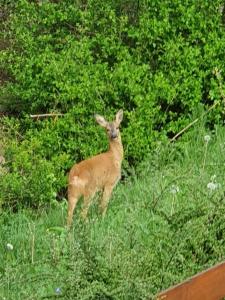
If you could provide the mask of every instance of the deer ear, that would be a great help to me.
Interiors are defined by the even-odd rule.
[[[116,121],[119,126],[121,122],[122,122],[123,118],[123,110],[122,109],[118,111],[116,115]]]
[[[98,124],[103,127],[105,128],[107,125],[107,121],[104,119],[105,118],[97,114],[95,114],[95,118]]]

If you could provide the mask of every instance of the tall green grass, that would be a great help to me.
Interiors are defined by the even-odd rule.
[[[95,200],[90,210],[88,223],[83,223],[79,215],[80,207],[75,211],[73,228],[69,231],[65,230],[66,202],[53,204],[51,208],[36,212],[25,210],[14,213],[2,211],[0,219],[0,299],[14,300],[27,299],[105,299],[153,299],[157,292],[194,274],[225,258],[225,201],[224,197],[225,187],[224,183],[225,165],[225,135],[224,128],[217,128],[208,134],[203,127],[198,127],[178,142],[168,145],[159,144],[157,148],[141,166],[138,175],[134,175],[125,182],[118,185],[111,200],[106,217],[102,220]],[[210,140],[206,141],[205,135],[210,135]],[[8,244],[12,244],[13,250]]]

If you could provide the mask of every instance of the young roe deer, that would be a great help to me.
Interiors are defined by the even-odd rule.
[[[114,121],[110,122],[106,121],[105,118],[99,115],[95,115],[95,118],[98,124],[106,129],[107,134],[109,141],[109,147],[108,151],[97,155],[91,158],[74,165],[69,173],[68,184],[68,212],[67,225],[69,226],[72,224],[73,212],[80,197],[83,196],[83,204],[82,217],[86,219],[89,207],[92,199],[97,191],[102,191],[103,193],[100,202],[100,208],[103,216],[105,215],[111,194],[114,187],[121,177],[121,165],[123,157],[123,147],[119,127],[123,117],[123,110],[119,110]]]

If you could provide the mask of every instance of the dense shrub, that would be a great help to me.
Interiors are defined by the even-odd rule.
[[[36,1],[18,0],[7,21],[5,37],[11,45],[5,50],[1,51],[0,63],[12,80],[2,87],[1,104],[9,111],[20,115],[19,129],[24,137],[17,144],[19,151],[13,152],[9,145],[10,161],[23,161],[23,154],[31,164],[35,160],[45,161],[50,166],[48,174],[51,174],[58,156],[67,158],[59,161],[60,169],[65,171],[72,163],[106,148],[106,141],[101,130],[97,128],[92,117],[94,113],[98,112],[110,117],[120,108],[124,108],[125,114],[122,130],[126,159],[131,165],[137,165],[155,145],[157,139],[172,135],[189,122],[190,117],[201,103],[207,107],[220,98],[217,83],[212,72],[215,67],[224,70],[224,51],[225,34],[223,21],[224,9],[222,0],[210,1],[163,1],[124,1],[77,1],[73,0],[59,1]],[[31,113],[52,112],[65,113],[62,118],[33,122],[26,116]],[[210,120],[214,122],[223,119],[223,108],[219,105]],[[9,163],[14,173],[20,177],[20,173]],[[63,186],[56,174],[59,186]],[[31,155],[29,148],[33,149]]]

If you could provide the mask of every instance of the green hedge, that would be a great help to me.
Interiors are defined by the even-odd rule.
[[[53,172],[58,179],[58,168],[65,173],[72,163],[106,149],[107,142],[101,129],[97,127],[93,119],[93,114],[98,112],[109,118],[120,108],[124,109],[125,114],[122,130],[126,161],[131,165],[137,165],[155,145],[158,140],[173,135],[187,124],[190,117],[202,103],[206,108],[215,101],[220,100],[218,85],[212,71],[216,67],[223,71],[225,63],[224,1],[194,0],[188,1],[174,0],[136,1],[108,0],[104,1],[96,0],[34,1],[20,0],[15,3],[7,2],[10,8],[14,5],[6,22],[5,38],[9,41],[10,47],[2,51],[0,58],[1,66],[12,80],[2,87],[1,105],[7,110],[19,114],[19,130],[23,137],[14,146],[9,145],[8,160],[18,162],[24,154],[31,163],[35,158],[43,160],[53,168]],[[34,122],[27,117],[30,113],[44,113],[46,112],[60,112],[66,114],[61,118]],[[210,117],[211,122],[224,120],[222,104]],[[60,180],[58,184],[62,188],[65,180]],[[19,174],[17,169],[10,165],[14,173]],[[57,156],[65,158],[57,161]],[[55,161],[59,163],[55,169]],[[15,152],[15,148],[22,149]]]

